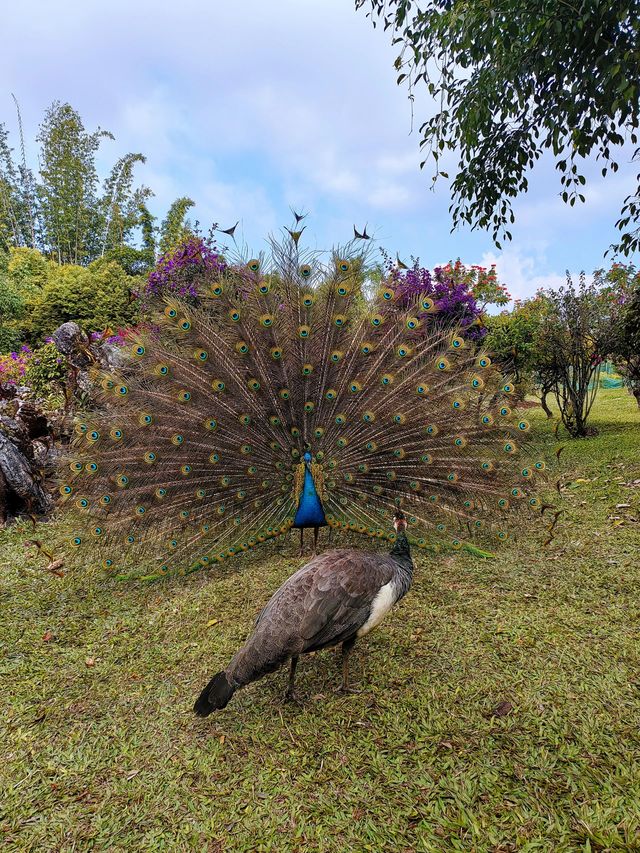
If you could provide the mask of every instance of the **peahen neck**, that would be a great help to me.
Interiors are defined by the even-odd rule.
[[[404,595],[411,585],[413,572],[414,567],[410,551],[410,545],[405,532],[402,531],[398,533],[396,541],[390,553],[398,568],[397,573],[397,577],[401,591],[401,596]]]

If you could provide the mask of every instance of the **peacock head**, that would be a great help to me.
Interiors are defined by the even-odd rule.
[[[310,452],[308,451],[306,451],[303,457],[305,462],[311,462],[312,460],[312,456]]]
[[[397,510],[394,515],[394,527],[397,533],[404,532],[407,527],[407,523],[406,516],[399,510]]]

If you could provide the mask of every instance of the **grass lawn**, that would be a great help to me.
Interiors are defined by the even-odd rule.
[[[640,850],[640,414],[631,395],[617,390],[600,393],[592,418],[600,436],[566,443],[558,465],[563,490],[552,494],[562,514],[554,541],[545,549],[546,530],[542,526],[507,544],[494,561],[462,553],[436,558],[419,553],[413,590],[379,629],[355,648],[351,672],[364,691],[351,697],[338,694],[339,656],[333,650],[302,659],[298,672],[302,706],[283,705],[285,671],[238,692],[226,710],[201,721],[191,714],[192,701],[209,676],[224,665],[249,631],[255,615],[275,588],[302,563],[293,553],[253,555],[209,572],[158,584],[124,583],[74,570],[59,578],[45,571],[45,561],[23,543],[35,534],[27,522],[0,534],[1,760],[0,848],[39,851],[502,851],[585,851]],[[41,543],[55,545],[62,532],[54,522],[37,528]],[[536,430],[547,436],[551,458],[557,444],[551,427],[535,413]]]

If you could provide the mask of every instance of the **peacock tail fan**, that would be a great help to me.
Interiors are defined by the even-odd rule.
[[[530,425],[512,407],[513,386],[492,366],[488,355],[454,329],[432,321],[438,306],[425,297],[407,309],[396,305],[394,291],[383,289],[367,302],[361,290],[366,259],[354,242],[324,258],[300,250],[296,238],[272,244],[268,255],[236,264],[200,283],[197,297],[160,299],[150,330],[127,344],[125,368],[95,377],[95,411],[75,427],[77,435],[60,492],[69,509],[83,516],[71,544],[109,569],[135,574],[152,559],[154,567],[147,577],[186,572],[224,560],[288,533],[295,521],[306,465],[311,473],[329,525],[375,538],[395,538],[388,532],[394,509],[401,506],[408,516],[416,545],[485,548],[508,537],[513,518],[539,506],[530,486],[545,464],[530,453],[525,440]]]

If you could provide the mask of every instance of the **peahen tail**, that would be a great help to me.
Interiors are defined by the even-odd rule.
[[[197,282],[197,296],[163,299],[152,324],[129,345],[124,369],[96,377],[96,410],[76,425],[77,438],[61,492],[78,527],[71,543],[91,557],[101,552],[105,568],[140,574],[139,566],[155,561],[148,578],[218,563],[290,531],[298,510],[308,471],[328,524],[373,538],[385,538],[394,506],[404,508],[419,546],[463,548],[470,539],[487,548],[506,537],[514,519],[539,506],[530,486],[545,462],[532,456],[525,440],[529,425],[510,402],[514,388],[492,365],[487,352],[438,320],[439,303],[423,296],[407,307],[385,286],[370,300],[363,294],[366,260],[355,242],[325,257],[301,251],[294,236],[271,246],[270,254],[231,266]]]
[[[220,671],[212,678],[200,694],[194,705],[194,711],[198,716],[205,717],[212,713],[215,710],[221,710],[226,706],[232,697],[236,689],[229,681],[224,671]]]

